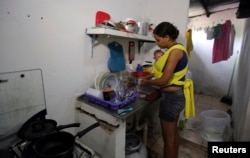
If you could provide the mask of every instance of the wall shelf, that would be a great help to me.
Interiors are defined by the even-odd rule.
[[[92,46],[93,48],[93,44],[96,39],[98,35],[106,35],[112,37],[112,36],[115,37],[130,39],[139,41],[138,42],[138,52],[140,52],[140,49],[144,42],[153,43],[155,42],[155,39],[152,37],[138,34],[125,32],[108,28],[94,27],[96,28],[90,28],[86,29],[86,34],[90,36],[92,39]],[[93,53],[92,51],[92,55],[93,57]]]
[[[138,34],[125,32],[112,29],[106,28],[89,28],[91,29],[86,29],[86,34],[91,35],[103,35],[116,36],[116,37],[132,39],[145,42],[155,42],[154,38],[152,37]]]

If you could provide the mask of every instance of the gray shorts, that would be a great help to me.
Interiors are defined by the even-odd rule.
[[[169,92],[161,91],[161,97],[160,104],[159,115],[160,119],[167,121],[173,121],[177,119],[180,113],[184,108],[185,104],[185,98],[183,90],[182,91],[174,92]]]

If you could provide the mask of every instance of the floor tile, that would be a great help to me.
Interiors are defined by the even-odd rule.
[[[211,104],[207,104],[200,102],[195,102],[195,106],[196,110],[199,109],[206,110],[211,109]]]
[[[148,137],[147,143],[147,147],[151,148],[154,144],[155,145],[158,140],[158,139],[162,137],[160,133],[155,133],[155,134]]]
[[[213,99],[213,97],[205,95],[202,95],[200,94],[197,100],[196,101],[196,102],[204,104],[204,106],[209,105],[210,105]]]
[[[157,136],[157,139],[154,143],[154,144],[149,147],[148,145],[148,157],[151,158],[163,158],[163,140],[161,135],[160,134],[158,138]],[[158,135],[157,133],[156,135]]]
[[[192,142],[196,144],[200,144],[202,143],[202,139],[200,135],[200,131],[186,130],[184,130],[179,133],[181,138],[185,138],[185,140]]]
[[[196,144],[190,144],[192,143],[182,141],[179,149],[179,153],[178,158],[205,158],[207,154],[207,152],[203,150],[198,146],[194,145]]]
[[[204,139],[202,139],[202,143],[201,146],[206,150],[207,150],[208,142]]]
[[[226,111],[231,107],[229,105],[219,102],[213,102],[211,105],[211,109],[222,110],[222,111]]]

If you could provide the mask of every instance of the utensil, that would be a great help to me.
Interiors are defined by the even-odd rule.
[[[111,73],[112,72],[116,72],[125,70],[126,67],[124,54],[123,52],[123,48],[121,44],[117,42],[114,42],[116,41],[110,43],[109,42],[108,47],[110,51],[110,57],[108,61],[108,67]]]
[[[111,89],[115,90],[118,85],[118,79],[116,75],[111,73],[110,73],[106,75],[102,78],[100,89],[101,88],[102,90]]]
[[[119,80],[118,84],[115,90],[116,96],[116,101],[122,101],[126,99],[126,87],[127,89],[126,82],[125,81]]]
[[[122,31],[128,32],[131,33],[138,33],[139,29],[139,27],[135,21],[131,20],[130,20],[126,22],[122,22],[122,21],[116,24],[116,27]]]
[[[37,141],[35,143],[33,147],[34,147],[35,154],[40,158],[71,158],[74,148],[75,140],[78,136],[79,139],[81,137],[93,129],[99,126],[100,126],[99,122],[95,122],[97,123],[93,124],[87,128],[77,133],[75,136],[70,133],[62,131],[55,133],[50,134],[43,137]]]
[[[109,14],[103,11],[97,11],[96,14],[96,25],[102,25],[103,24],[105,20],[110,20],[111,18]]]
[[[101,72],[96,76],[95,81],[95,88],[101,90],[102,90],[102,84],[103,80],[105,77],[106,76],[110,73],[108,72]]]
[[[129,60],[130,65],[131,64],[135,57],[135,42],[133,41],[129,41],[129,53],[128,51],[129,58],[128,56]]]
[[[107,90],[103,90],[103,99],[107,101],[109,101],[113,99],[113,97],[114,99],[116,95],[115,94],[114,90],[112,89],[105,89]]]
[[[17,131],[17,136],[22,139],[24,140],[31,141],[36,140],[41,137],[52,132],[58,131],[66,128],[73,127],[79,127],[80,125],[80,123],[75,123],[64,125],[57,126],[57,122],[54,120],[50,119],[46,119],[44,120],[40,120],[31,122],[22,126],[18,132]]]
[[[126,141],[125,150],[126,154],[130,154],[136,152],[138,152],[139,148],[140,150],[141,144],[142,144],[140,139],[139,136],[133,133],[129,133],[127,134],[126,135]]]
[[[88,94],[94,96],[98,98],[103,99],[103,94],[101,90],[93,88],[88,88],[86,92]]]
[[[126,112],[134,111],[133,110],[133,108],[131,106],[130,108],[126,108],[118,109],[117,114],[120,115]]]

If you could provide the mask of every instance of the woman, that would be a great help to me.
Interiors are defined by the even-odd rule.
[[[184,47],[180,44],[178,44],[176,40],[179,34],[179,30],[172,24],[168,22],[163,22],[156,26],[153,32],[156,43],[161,49],[168,49],[164,54],[159,60],[155,62],[153,69],[154,69],[154,80],[145,79],[140,82],[141,86],[150,85],[159,86],[161,89],[161,99],[160,104],[159,115],[161,126],[164,143],[164,158],[178,158],[179,142],[179,137],[177,127],[178,120],[180,112],[184,109],[185,102],[185,98],[183,90],[185,75],[188,70],[188,58],[187,53]]]

